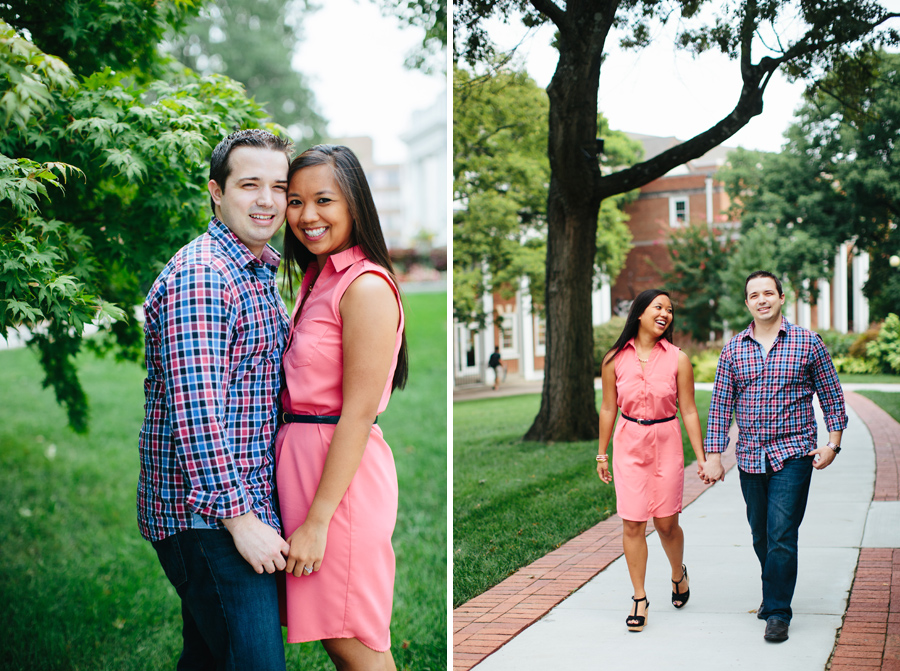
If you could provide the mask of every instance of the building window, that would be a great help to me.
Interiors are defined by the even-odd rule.
[[[688,224],[689,206],[689,200],[685,197],[672,197],[669,199],[670,219],[670,227],[677,228]]]
[[[546,351],[546,319],[536,314],[534,318],[535,330],[535,356],[544,356]]]
[[[515,323],[515,319],[514,315],[503,315],[499,322],[501,355],[505,358],[516,358],[518,354],[516,350],[517,346],[516,340]]]

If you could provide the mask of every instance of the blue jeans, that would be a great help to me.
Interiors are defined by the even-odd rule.
[[[177,671],[209,670],[224,671],[284,671],[286,666],[279,612],[275,574],[257,574],[238,552],[228,531],[215,529],[192,529],[177,533],[153,544],[166,575],[181,599],[183,624],[183,650],[177,665]]]
[[[767,459],[767,469],[765,474],[753,474],[740,471],[741,488],[747,508],[747,516],[751,529],[754,549],[760,563],[762,575],[763,609],[760,614],[765,620],[774,617],[790,624],[792,616],[791,603],[796,583],[798,560],[798,531],[805,512],[813,467],[813,457],[802,457],[785,460],[782,470],[774,472]]]

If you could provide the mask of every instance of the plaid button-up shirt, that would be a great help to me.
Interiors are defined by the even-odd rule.
[[[207,232],[180,250],[165,267],[153,285],[144,304],[146,345],[145,418],[140,434],[140,471],[137,498],[139,528],[145,539],[158,540],[195,525],[196,514],[211,528],[225,528],[220,520],[251,512],[277,530],[281,530],[274,502],[274,436],[277,426],[277,397],[280,387],[280,367],[288,330],[288,315],[274,283],[280,256],[268,245],[258,260],[223,223],[213,217]]]
[[[737,464],[742,471],[750,473],[766,473],[766,456],[775,471],[781,470],[786,459],[804,456],[817,446],[817,429],[812,403],[812,395],[817,393],[829,432],[846,429],[848,419],[840,382],[828,352],[818,334],[792,324],[782,317],[781,329],[767,355],[755,339],[752,325],[730,340],[721,353],[717,368],[708,419],[705,447],[707,453],[721,453],[727,449],[729,427],[734,412],[739,431],[736,452]]]

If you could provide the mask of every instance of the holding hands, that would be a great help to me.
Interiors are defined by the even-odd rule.
[[[698,459],[698,475],[705,484],[713,484],[718,481],[724,481],[725,472],[721,462],[721,455],[717,453],[709,453],[705,461]]]
[[[290,535],[287,540],[290,545],[290,550],[287,556],[285,571],[299,577],[310,574],[314,571],[318,571],[321,566],[324,555],[327,539],[328,525],[317,525],[308,520]]]

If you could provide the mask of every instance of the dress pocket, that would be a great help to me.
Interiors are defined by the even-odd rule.
[[[309,365],[313,360],[320,342],[328,331],[330,325],[310,320],[299,322],[295,327],[290,346],[285,358],[287,365],[293,368]]]

